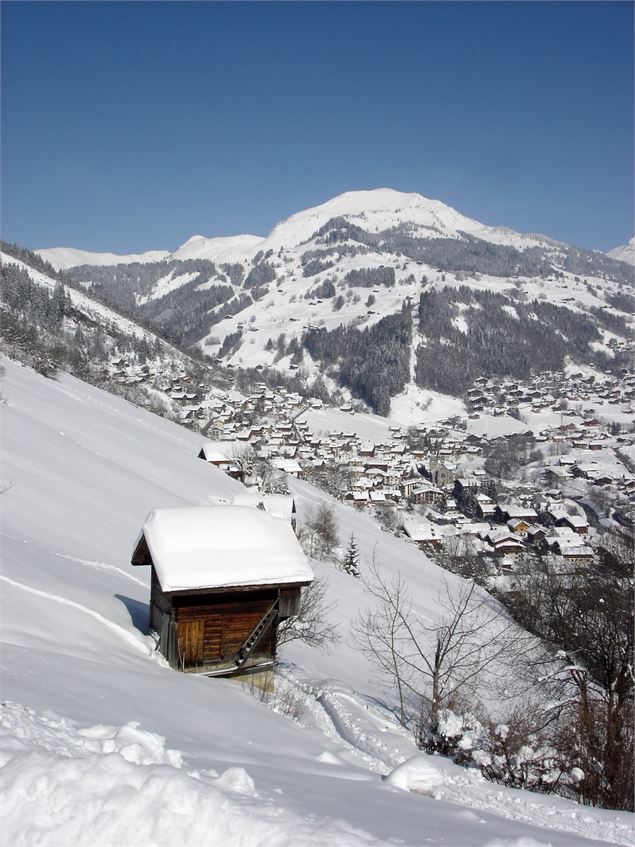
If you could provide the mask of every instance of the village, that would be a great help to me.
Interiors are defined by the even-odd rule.
[[[350,403],[334,409],[320,400],[260,382],[246,395],[231,388],[210,390],[183,371],[167,377],[164,370],[118,358],[108,367],[108,378],[129,384],[144,383],[167,399],[180,423],[202,434],[200,457],[244,483],[250,492],[288,493],[285,477],[306,479],[354,508],[368,512],[386,531],[401,535],[446,567],[480,571],[498,591],[515,590],[515,575],[546,555],[566,573],[578,573],[601,563],[608,533],[627,545],[635,522],[635,435],[630,424],[635,402],[635,375],[625,370],[618,375],[577,372],[540,374],[527,380],[501,381],[477,378],[465,397],[466,415],[406,428],[385,420],[381,436],[370,439],[362,424],[366,416]]]

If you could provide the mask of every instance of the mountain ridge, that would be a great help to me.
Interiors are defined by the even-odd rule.
[[[607,252],[607,255],[615,259],[635,266],[635,234],[626,244],[618,246]]]
[[[322,203],[297,212],[278,222],[267,236],[244,234],[228,236],[191,236],[175,250],[153,250],[140,253],[120,254],[109,252],[94,252],[71,247],[41,248],[33,251],[51,263],[56,270],[64,270],[82,265],[106,266],[123,264],[156,262],[173,259],[204,259],[227,262],[240,261],[252,258],[259,250],[278,249],[283,246],[297,246],[330,220],[337,217],[346,217],[376,232],[404,222],[416,223],[419,237],[455,237],[461,231],[493,243],[510,244],[521,249],[534,245],[564,245],[564,243],[543,234],[518,232],[507,226],[484,224],[463,214],[442,201],[430,198],[415,192],[402,192],[389,188],[378,188],[344,192]],[[609,251],[607,255],[619,259],[617,252],[630,245]]]
[[[167,258],[152,262],[110,266],[83,265],[65,271],[73,284],[153,329],[185,351],[243,370],[271,369],[290,377],[299,372],[311,380],[325,379],[329,390],[344,389],[386,414],[392,399],[415,388],[461,397],[477,376],[514,376],[514,360],[526,371],[562,369],[568,361],[600,369],[625,367],[634,304],[632,267],[602,253],[575,248],[541,235],[521,234],[503,226],[491,227],[467,217],[440,201],[384,188],[346,193],[284,219],[265,237],[245,235],[212,239],[195,235]],[[406,341],[395,347],[390,328],[406,307],[413,326],[396,321]],[[391,362],[390,380],[379,364]]]

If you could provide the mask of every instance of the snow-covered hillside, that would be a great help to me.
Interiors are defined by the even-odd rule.
[[[195,259],[205,259],[215,262],[222,263],[227,262],[231,263],[251,258],[264,239],[258,236],[244,234],[235,236],[208,238],[198,235],[192,237],[171,254],[171,258],[180,260]]]
[[[282,651],[281,682],[295,699],[295,719],[273,711],[236,681],[207,679],[172,671],[158,658],[146,633],[149,591],[147,573],[128,564],[137,533],[152,508],[212,503],[240,492],[241,485],[196,458],[200,437],[65,375],[51,381],[3,359],[2,517],[2,709],[0,723],[1,811],[0,842],[7,845],[158,845],[267,847],[293,845],[435,844],[449,846],[528,847],[633,842],[632,816],[580,807],[561,799],[505,789],[438,758],[418,756],[411,740],[390,718],[366,660],[350,643],[347,632],[357,610],[368,602],[360,582],[325,563],[314,562],[337,605],[331,616],[343,639],[330,655],[299,645]],[[373,557],[389,573],[401,572],[409,582],[418,614],[434,619],[445,580],[454,591],[460,581],[436,567],[415,548],[380,530],[368,517],[334,503],[340,535],[356,534],[365,570]],[[296,485],[300,521],[324,498],[304,482]],[[402,760],[416,756],[412,764],[384,780]]]
[[[618,246],[607,252],[607,255],[617,260],[633,265],[635,265],[635,236],[633,236],[627,244]]]
[[[165,273],[157,274],[157,263],[137,268],[129,276],[116,268],[74,268],[71,276],[129,310],[141,309],[147,322],[198,347],[201,353],[238,368],[273,367],[290,376],[300,367],[309,380],[325,373],[325,362],[314,360],[307,349],[288,352],[290,342],[301,348],[307,331],[334,330],[341,326],[369,329],[408,305],[416,309],[423,293],[463,288],[498,295],[510,315],[525,324],[537,317],[531,303],[545,301],[539,321],[545,322],[550,304],[563,308],[563,326],[549,325],[552,338],[563,337],[569,354],[579,364],[606,366],[597,352],[612,360],[609,341],[629,339],[632,327],[631,300],[623,294],[634,283],[630,267],[604,254],[580,250],[539,235],[524,234],[480,223],[437,200],[384,188],[347,192],[320,205],[294,214],[277,225],[266,238],[248,235],[223,238],[195,236],[166,258]],[[400,378],[392,394],[395,418],[416,411],[418,421],[434,415],[433,397],[421,397],[419,389],[454,395],[463,393],[427,379],[430,362],[418,368],[418,348],[430,340],[414,333],[409,379]],[[471,334],[488,340],[492,333],[478,325],[476,310],[483,306],[465,301],[451,324],[469,343]],[[580,315],[588,315],[598,331],[591,343],[580,343]],[[491,343],[478,364],[490,373],[494,353]],[[520,358],[521,351],[515,349],[504,356],[507,377],[513,373],[512,358]],[[330,370],[334,386],[341,373],[341,362],[333,361]],[[441,354],[435,349],[432,368],[438,369]],[[443,337],[442,342],[457,347],[461,342]],[[357,397],[369,394],[358,385]],[[558,367],[564,367],[564,356],[559,354]],[[442,407],[453,402],[441,397]],[[45,250],[39,255],[54,260]],[[528,346],[543,346],[534,339]],[[478,353],[472,348],[472,363]]]
[[[416,226],[416,235],[424,237],[457,237],[459,232],[466,232],[494,243],[513,244],[522,248],[530,245],[554,243],[540,236],[519,234],[505,227],[487,226],[465,216],[438,200],[426,198],[416,193],[405,193],[386,188],[347,192],[319,205],[297,213],[278,224],[266,238],[252,235],[217,237],[193,236],[173,252],[161,250],[138,254],[123,255],[93,252],[68,247],[44,248],[35,251],[58,270],[80,265],[109,265],[159,261],[166,258],[181,259],[207,259],[220,262],[234,262],[253,257],[258,250],[266,251],[299,246],[330,220],[337,217],[346,217],[369,231],[378,232],[407,222]]]
[[[79,266],[112,266],[139,263],[153,263],[171,259],[181,260],[196,259],[205,259],[218,262],[234,262],[244,258],[251,258],[257,245],[265,240],[261,236],[243,235],[223,237],[207,237],[195,234],[173,252],[166,250],[158,250],[135,254],[119,254],[108,252],[93,252],[70,247],[44,248],[33,251],[57,270],[64,270]]]
[[[146,252],[138,254],[117,254],[109,252],[93,252],[70,247],[61,247],[57,248],[46,248],[34,251],[57,270],[66,270],[71,267],[83,265],[114,266],[120,264],[159,262],[170,255],[169,251],[159,250]]]
[[[126,335],[140,338],[144,337],[154,341],[156,336],[122,315],[78,290],[69,287],[68,294],[73,306],[91,319],[103,325],[110,324]],[[4,252],[0,252],[0,263],[7,265],[12,265],[26,272],[31,280],[49,291],[53,291],[57,285],[57,281],[18,259]]]

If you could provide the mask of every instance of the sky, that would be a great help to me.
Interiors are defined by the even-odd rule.
[[[267,234],[279,220],[348,190],[388,187],[438,199],[485,223],[545,234],[582,247],[605,250],[627,241],[633,233],[633,6],[630,2],[192,3],[2,2],[2,238],[32,248],[63,246],[122,253],[174,248],[193,235]]]

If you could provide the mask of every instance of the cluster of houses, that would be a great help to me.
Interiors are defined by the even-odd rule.
[[[521,406],[527,407],[536,412],[558,409],[564,415],[575,415],[572,406],[590,404],[588,410],[594,415],[603,404],[622,404],[635,402],[635,375],[624,370],[619,376],[609,373],[598,375],[594,374],[551,372],[537,374],[528,380],[514,380],[496,381],[483,377],[475,378],[473,386],[466,392],[466,403],[471,417],[476,418],[482,413],[501,415]],[[630,342],[621,342],[621,347],[627,346],[629,354],[635,353],[635,346]]]
[[[601,404],[627,404],[635,401],[635,376],[631,374],[593,376],[546,373],[526,381],[495,383],[485,378],[477,379],[467,395],[468,417],[407,429],[391,425],[382,441],[371,442],[358,436],[351,419],[351,428],[314,433],[305,418],[307,410],[324,408],[322,402],[281,388],[273,390],[261,382],[246,396],[238,392],[201,389],[184,371],[170,374],[147,365],[131,367],[122,359],[110,363],[111,378],[148,382],[175,406],[180,422],[199,430],[206,439],[198,455],[249,486],[250,459],[266,459],[273,468],[297,478],[319,479],[319,471],[335,472],[338,485],[329,492],[404,534],[428,553],[462,550],[491,558],[507,570],[527,551],[553,554],[579,567],[593,563],[592,537],[583,511],[565,498],[566,487],[575,479],[609,492],[632,512],[635,499],[635,479],[615,457],[615,448],[633,443],[633,434],[613,432],[601,418]],[[506,437],[469,433],[468,420],[485,414],[502,415],[514,406],[545,414],[552,423],[531,435],[545,457],[542,480],[521,496],[513,480],[496,482],[502,493],[493,496],[482,455],[493,443]],[[477,509],[466,510],[463,506],[465,492],[470,492]],[[539,524],[538,513],[548,516],[548,526]]]
[[[563,493],[571,485],[601,488],[632,507],[635,500],[635,479],[617,458],[616,449],[632,446],[635,437],[603,423],[598,407],[605,403],[631,403],[635,397],[635,376],[597,378],[548,374],[524,383],[514,381],[497,386],[483,378],[468,392],[468,418],[406,429],[393,424],[379,443],[362,439],[353,428],[314,433],[305,417],[308,410],[322,408],[323,402],[259,383],[248,396],[235,392],[204,389],[184,371],[134,364],[118,358],[109,364],[108,378],[127,384],[146,383],[171,403],[178,419],[206,437],[198,456],[246,485],[233,503],[202,507],[154,510],[144,524],[132,556],[133,565],[151,567],[150,625],[159,649],[173,668],[210,675],[236,675],[266,671],[274,665],[281,626],[298,612],[301,592],[314,578],[297,539],[293,496],[261,494],[254,475],[257,460],[266,460],[271,468],[294,477],[329,478],[330,491],[355,508],[366,511],[429,554],[474,556],[486,564],[494,579],[507,580],[505,590],[513,590],[516,563],[529,561],[528,553],[555,556],[570,573],[595,564],[594,536],[583,510]],[[534,412],[559,411],[558,421],[531,436],[545,458],[539,484],[519,486],[516,480],[490,480],[485,469],[484,456],[495,441],[505,441],[506,436],[476,435],[467,422],[486,413],[497,415],[522,406]],[[253,555],[254,538],[260,551],[256,561]],[[563,399],[576,404],[575,413]]]
[[[595,561],[588,521],[582,509],[564,496],[561,489],[541,484],[527,494],[514,496],[515,484],[504,485],[502,496],[492,495],[491,481],[482,466],[482,454],[488,439],[442,425],[417,428],[414,441],[425,441],[426,447],[412,446],[413,434],[393,425],[387,438],[380,443],[364,441],[353,432],[337,431],[322,435],[312,433],[307,423],[298,418],[256,427],[256,437],[208,443],[199,455],[230,473],[241,440],[252,446],[251,456],[268,459],[273,466],[299,478],[325,467],[337,470],[342,487],[337,493],[344,502],[369,513],[385,524],[388,513],[393,516],[390,524],[428,553],[462,552],[491,559],[501,572],[512,570],[524,553],[550,554],[575,567],[590,566]],[[635,488],[635,481],[622,467],[620,480],[614,470],[615,483],[628,494]],[[559,426],[542,434],[543,441],[558,441],[563,437]],[[476,511],[468,514],[462,505],[469,492]],[[249,484],[248,473],[240,477]],[[232,431],[223,429],[225,437]]]
[[[402,524],[405,535],[426,552],[446,552],[456,555],[477,555],[491,559],[494,566],[503,571],[512,570],[518,559],[526,553],[550,554],[560,556],[567,564],[588,566],[594,563],[594,551],[587,541],[589,526],[586,517],[573,511],[556,492],[552,492],[539,516],[535,508],[525,502],[496,504],[484,494],[485,515],[478,504],[482,520],[471,520],[464,515],[450,523],[436,524],[429,511],[425,516],[410,513],[403,515]],[[540,522],[541,517],[548,522],[548,527]]]

